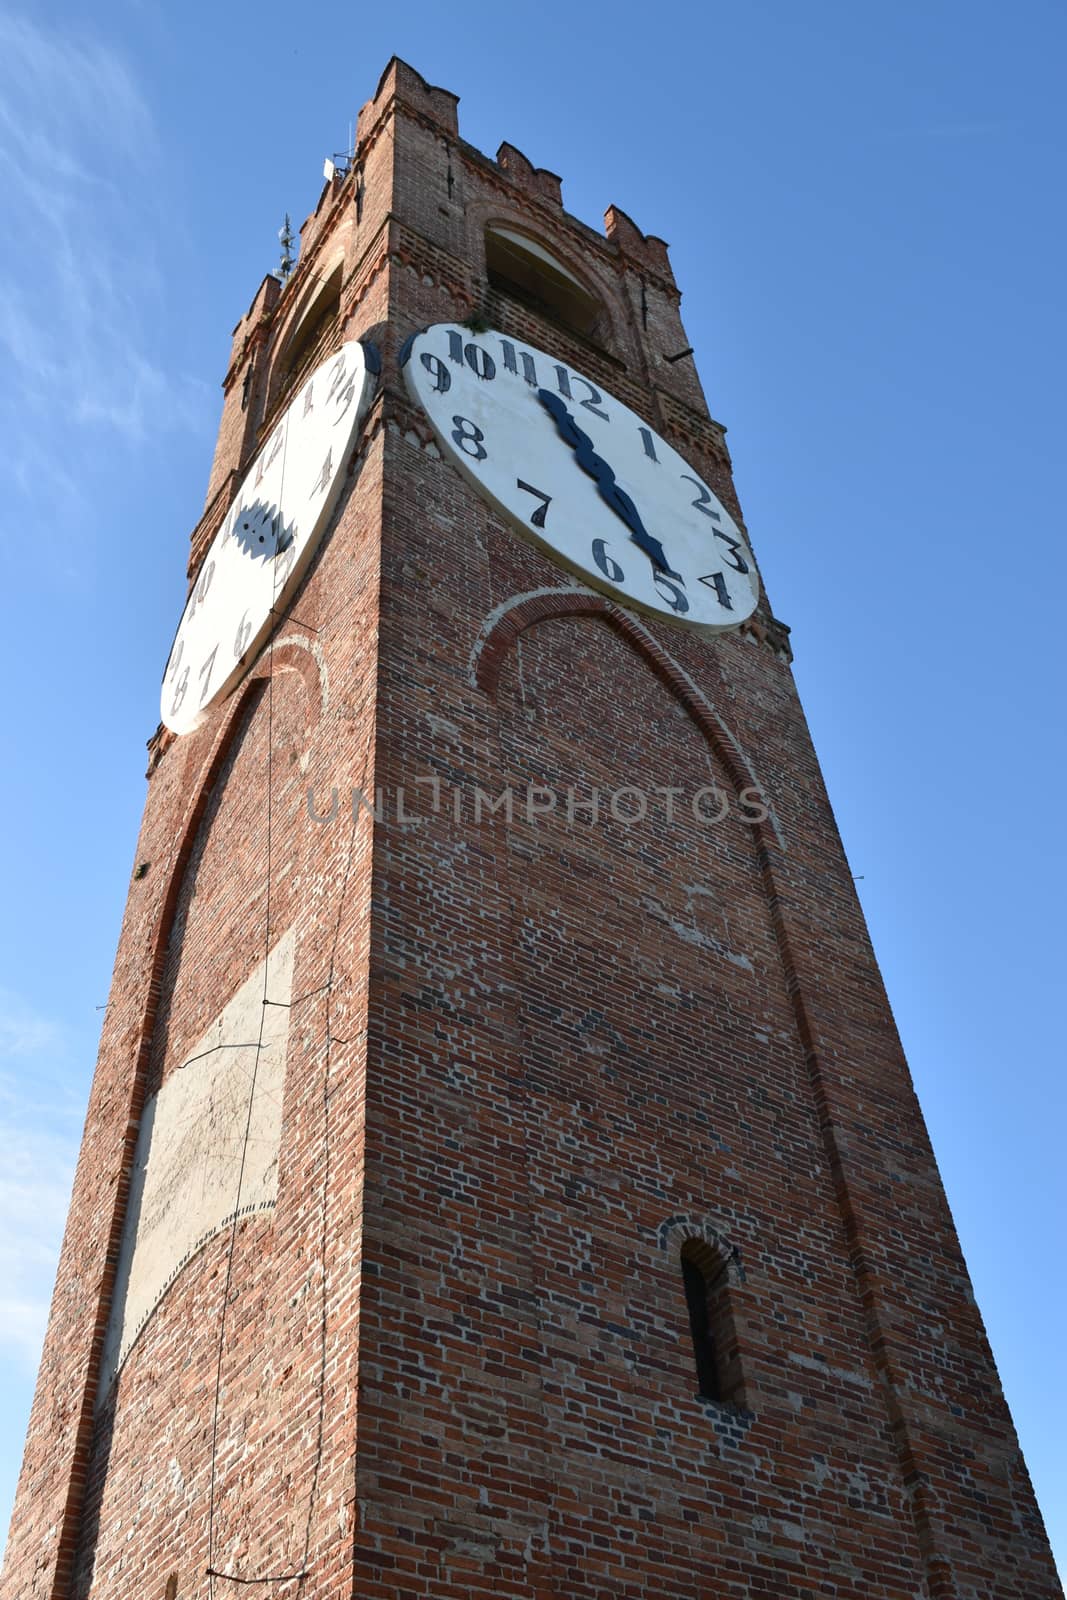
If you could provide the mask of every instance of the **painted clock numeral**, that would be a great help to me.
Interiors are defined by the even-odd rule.
[[[209,693],[213,668],[218,649],[217,641],[213,648],[200,669],[198,675],[203,681],[203,685],[200,697],[200,705],[203,705]]]
[[[328,383],[326,401],[327,405],[335,401],[344,402],[335,421],[345,414],[351,401],[354,390],[354,376],[349,369],[345,352],[341,351],[328,375]]]
[[[187,664],[183,669],[176,685],[173,699],[170,710],[172,716],[176,716],[182,707],[188,687],[190,668]]]
[[[484,446],[484,435],[481,429],[467,418],[457,415],[452,418],[454,428],[451,437],[461,451],[476,461],[486,460],[487,452]]]
[[[748,564],[740,552],[742,548],[740,542],[721,529],[716,528],[713,532],[715,537],[728,547],[728,554],[725,558],[734,571],[747,575],[750,570]]]
[[[238,626],[234,641],[233,655],[235,660],[239,660],[245,653],[251,636],[252,626],[247,608]]]
[[[253,487],[258,487],[278,455],[284,443],[285,433],[284,426],[280,422],[273,433],[266,449],[261,454],[255,469]]]
[[[522,375],[526,384],[534,388],[538,388],[538,382],[535,363],[531,355],[525,350],[517,351],[515,345],[509,340],[501,338],[500,342],[502,350],[504,367],[508,371],[518,376],[520,360],[522,365]]]
[[[727,588],[724,574],[721,571],[703,576],[698,580],[709,588],[713,588],[722,607],[729,610],[734,608]]]
[[[333,475],[332,446],[328,451],[312,489],[312,493],[324,493],[329,486]]]
[[[555,369],[559,393],[567,399],[576,399],[579,406],[591,412],[605,421],[611,421],[608,413],[600,408],[603,403],[603,398],[598,390],[590,381],[579,375],[571,373],[562,364],[555,364]],[[580,385],[589,391],[588,396],[584,399],[574,396],[572,385]]]
[[[707,487],[695,477],[689,474],[681,474],[682,478],[695,486],[698,490],[698,496],[691,502],[692,506],[706,516],[718,523],[722,521],[721,513],[712,506],[711,502],[713,497]]]
[[[653,576],[653,581],[657,589],[665,598],[673,611],[679,615],[687,613],[690,609],[690,604],[688,598],[678,582],[672,581],[657,571]]]
[[[206,564],[194,589],[189,608],[189,615],[190,619],[195,615],[199,606],[203,605],[210,590],[215,570],[215,563],[213,559]]]
[[[185,641],[184,637],[179,637],[176,648],[172,655],[166,676],[168,681],[173,681],[179,669],[185,649]]]
[[[350,376],[337,398],[339,403],[335,410],[333,424],[334,428],[347,417],[350,409],[356,397],[357,387],[355,376]]]
[[[552,497],[521,479],[516,480],[517,487],[541,500],[543,504],[532,513],[530,519],[532,525],[544,529],[548,508],[551,503]]]
[[[484,381],[491,381],[496,375],[496,365],[491,355],[474,341],[464,342],[461,335],[454,332],[449,335],[449,348],[450,358],[458,365],[466,364],[475,375]]]
[[[607,543],[604,539],[594,539],[591,548],[594,562],[600,571],[614,584],[625,584],[625,574],[621,566],[608,554]]]
[[[434,378],[433,393],[446,394],[451,387],[452,380],[450,372],[442,359],[432,352],[423,352],[420,357],[421,362],[424,368]]]

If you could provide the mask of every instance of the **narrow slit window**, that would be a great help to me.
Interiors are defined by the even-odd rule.
[[[680,1265],[699,1397],[729,1404],[743,1404],[740,1361],[731,1303],[728,1264],[703,1240],[689,1240],[682,1247]]]
[[[721,1399],[718,1375],[718,1366],[709,1308],[709,1285],[701,1268],[691,1256],[683,1253],[681,1266],[698,1384],[698,1392],[702,1397],[717,1400]]]

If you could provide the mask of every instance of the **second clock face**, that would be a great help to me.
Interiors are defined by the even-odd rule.
[[[165,725],[179,735],[195,729],[211,705],[235,687],[276,624],[305,571],[344,481],[345,457],[373,393],[374,381],[363,345],[352,340],[307,378],[263,445],[203,561],[177,631],[162,683],[160,712]]]
[[[698,473],[634,411],[557,358],[494,332],[476,335],[453,324],[439,324],[414,337],[404,353],[408,388],[429,416],[447,455],[520,532],[594,587],[631,607],[714,634],[737,626],[752,614],[758,599],[758,581],[751,553],[737,524]]]

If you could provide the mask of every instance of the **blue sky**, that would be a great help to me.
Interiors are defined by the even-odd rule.
[[[0,368],[1,512],[7,600],[0,636],[0,808],[0,1521],[6,1523],[144,791],[144,742],[158,721],[157,683],[183,597],[186,540],[201,511],[231,331],[275,257],[283,212],[302,220],[318,198],[323,156],[346,147],[349,124],[394,51],[461,98],[462,136],[490,154],[505,139],[563,177],[566,207],[594,226],[613,202],[668,242],[711,411],[728,425],[741,499],[776,612],[794,627],[797,676],[1007,1393],[1061,1564],[1067,1563],[1067,1418],[1063,1386],[1064,1056],[1059,1025],[1064,884],[1061,603],[1065,338],[1064,101],[1067,13],[1052,1],[905,0],[888,8],[822,0],[648,8],[631,3],[380,7],[100,0],[92,7],[38,0],[0,11]]]

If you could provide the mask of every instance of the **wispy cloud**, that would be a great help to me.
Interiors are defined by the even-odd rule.
[[[17,1357],[31,1374],[38,1363],[74,1168],[75,1141],[44,1134],[0,1118],[0,1348]]]
[[[133,443],[153,431],[204,426],[208,408],[202,384],[164,373],[153,353],[152,319],[164,299],[157,242],[143,210],[159,148],[151,113],[128,64],[114,48],[89,34],[51,29],[26,15],[0,13],[0,186],[4,193],[5,270],[0,280],[0,361],[8,369],[0,391],[0,416],[5,432],[5,457],[17,489],[73,494],[77,474],[56,465],[56,456],[98,447],[108,435]],[[63,450],[54,449],[62,428]]]
[[[74,1168],[81,1108],[71,1090],[67,1073],[68,1047],[65,1029],[56,1021],[40,1014],[8,990],[0,989],[0,1350],[32,1374],[38,1360]]]
[[[0,1061],[29,1056],[56,1045],[60,1039],[58,1025],[34,1012],[8,990],[0,989]]]

